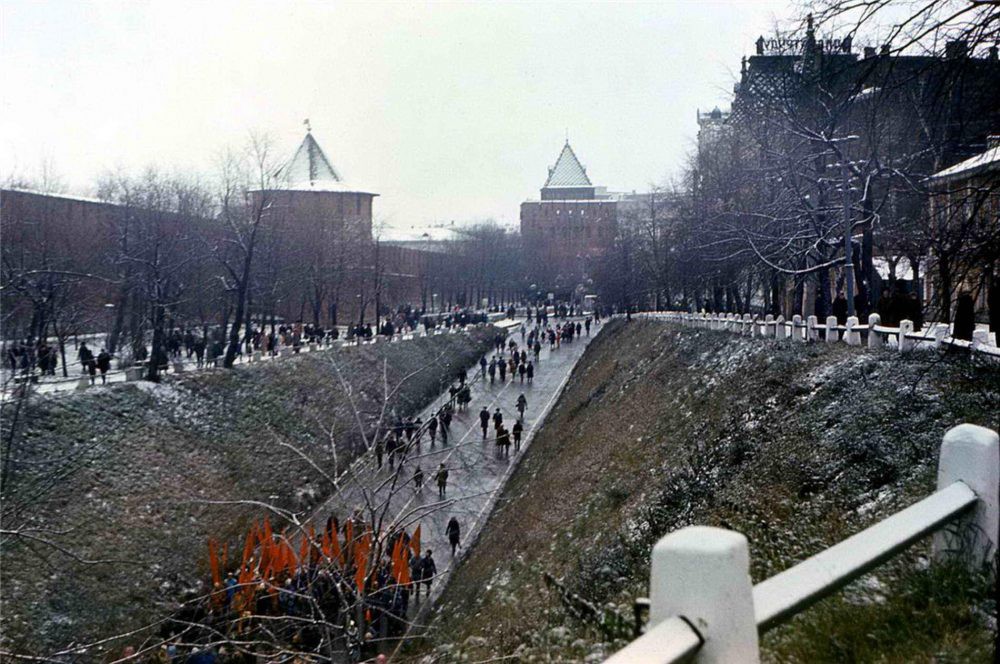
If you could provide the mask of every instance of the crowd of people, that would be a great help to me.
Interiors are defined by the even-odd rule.
[[[213,664],[218,661],[241,662],[252,659],[241,650],[181,644],[219,642],[219,635],[244,643],[275,638],[299,653],[345,651],[352,662],[373,657],[405,633],[412,615],[412,607],[430,592],[439,572],[432,550],[420,546],[420,527],[413,532],[377,532],[377,518],[366,521],[359,509],[343,522],[331,515],[321,532],[290,529],[281,533],[273,532],[267,519],[249,529],[241,562],[227,570],[226,554],[211,546],[209,591],[187,597],[173,619],[165,623],[159,638],[164,645],[153,649],[153,660],[169,663]],[[440,509],[449,510],[448,485],[452,471],[447,456],[424,473],[421,446],[448,446],[456,416],[461,420],[473,398],[475,381],[487,395],[496,388],[496,374],[500,374],[501,387],[517,383],[530,387],[540,361],[541,343],[546,340],[555,353],[560,344],[590,331],[593,320],[549,323],[530,318],[510,334],[497,333],[492,351],[482,357],[472,379],[464,368],[455,373],[445,399],[428,414],[398,418],[372,441],[371,456],[373,477],[385,479],[387,470],[402,480],[412,479],[412,495],[419,495],[430,481],[436,485]],[[524,389],[510,403],[511,423],[506,422],[503,407],[482,407],[478,414],[485,444],[491,437],[498,458],[509,458],[511,444],[517,454],[524,439],[529,401]],[[455,557],[461,544],[462,530],[458,514],[445,514],[448,518],[443,535]]]

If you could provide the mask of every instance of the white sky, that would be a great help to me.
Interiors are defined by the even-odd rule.
[[[140,170],[149,164],[172,170],[208,172],[221,149],[242,145],[250,129],[268,132],[289,158],[301,139],[304,119],[310,118],[315,136],[345,180],[377,190],[376,217],[398,228],[454,220],[459,222],[489,218],[516,224],[521,200],[536,196],[569,131],[570,141],[594,182],[616,190],[642,190],[677,173],[696,137],[696,109],[726,103],[742,55],[753,53],[753,40],[792,13],[787,0],[677,0],[665,3],[341,3],[299,0],[264,2],[113,2],[0,0],[0,174],[36,175],[47,160],[75,193],[88,193],[96,178],[108,169]]]

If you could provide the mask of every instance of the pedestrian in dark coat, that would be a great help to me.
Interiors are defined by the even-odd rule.
[[[837,295],[832,305],[832,315],[836,317],[838,325],[846,325],[848,314],[848,303],[843,291],[838,291]]]
[[[432,415],[428,422],[427,427],[430,437],[431,443],[432,448],[435,444],[438,427],[438,418],[434,415]]]
[[[958,296],[956,306],[956,310],[954,319],[953,338],[971,341],[973,338],[973,333],[975,329],[975,315],[974,302],[971,294],[967,291],[961,291]]]
[[[512,428],[512,431],[514,442],[515,451],[519,451],[520,447],[523,428],[522,420],[518,419],[514,424]]]
[[[449,472],[442,461],[435,475],[435,479],[439,490],[439,496],[443,498],[446,494],[447,484]]]
[[[490,419],[490,415],[488,409],[484,406],[480,412],[479,415],[484,440],[486,439],[488,426]]]
[[[460,527],[456,518],[452,517],[447,524],[446,531],[447,536],[452,549],[452,556],[453,558],[460,543]]]
[[[428,597],[429,595],[432,582],[437,573],[436,563],[432,557],[432,552],[429,548],[425,553],[421,560],[420,571],[420,581],[425,584]]]
[[[106,384],[106,375],[111,366],[111,355],[102,347],[96,361],[102,380],[102,384]]]
[[[90,376],[90,384],[94,384],[96,371],[96,362],[93,353],[86,345],[86,343],[81,343],[78,353],[78,357],[84,373]]]

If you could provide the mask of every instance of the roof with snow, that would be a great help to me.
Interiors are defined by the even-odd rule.
[[[1000,171],[1000,145],[989,149],[984,152],[936,173],[929,178],[933,181],[944,182],[964,177],[969,177],[982,172]]]
[[[290,161],[276,173],[278,184],[274,189],[293,191],[371,193],[348,184],[334,167],[309,130]]]
[[[583,167],[576,156],[567,140],[554,166],[549,169],[549,174],[543,188],[566,187],[589,187],[593,186]]]

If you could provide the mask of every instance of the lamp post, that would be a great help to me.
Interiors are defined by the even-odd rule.
[[[112,333],[112,327],[113,313],[116,306],[112,303],[106,303],[104,307],[107,314],[107,335],[103,346],[110,354],[112,350],[110,342]]]

